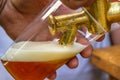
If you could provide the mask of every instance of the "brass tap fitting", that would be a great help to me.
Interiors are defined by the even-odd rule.
[[[81,28],[80,26],[83,25],[87,26],[89,31],[92,33],[97,34],[101,34],[103,33],[100,28],[88,14],[86,11],[87,10],[94,18],[103,28],[104,30],[108,32],[110,29],[111,22],[112,23],[120,21],[120,2],[111,2],[107,0],[97,0],[92,4],[94,5],[84,8],[83,9],[81,12],[64,15],[61,15],[57,16],[49,15],[48,19],[50,32],[54,35],[55,34],[58,32],[62,32],[62,36],[59,41],[60,44],[62,45],[73,44],[77,31],[77,30]]]

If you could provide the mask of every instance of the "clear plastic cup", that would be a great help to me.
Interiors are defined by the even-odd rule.
[[[1,60],[4,66],[7,70],[14,78],[16,80],[43,80],[51,74],[53,73],[60,67],[68,61],[75,56],[89,45],[90,44],[84,44],[81,42],[76,42],[76,39],[78,39],[77,34],[81,35],[81,38],[83,38],[89,42],[90,43],[92,43],[100,37],[106,32],[102,27],[89,13],[84,7],[83,9],[85,14],[82,13],[84,12],[79,12],[72,16],[73,17],[69,17],[70,15],[69,16],[70,13],[74,14],[76,12],[73,10],[69,9],[69,12],[63,12],[64,15],[61,16],[65,16],[60,18],[61,14],[58,14],[59,12],[64,11],[61,7],[63,7],[68,10],[68,8],[64,6],[60,0],[54,0],[50,3],[48,3],[48,4],[40,13],[32,23],[28,25],[24,31],[18,37],[6,52],[1,58]],[[93,24],[94,23],[98,28],[99,26],[100,33],[90,33],[87,27],[82,25],[84,27],[80,27],[82,22],[85,23],[89,21],[90,18]],[[52,18],[57,18],[51,20],[55,20],[55,22],[50,21],[51,16],[52,14]],[[65,18],[66,14],[68,18]],[[88,18],[89,16],[89,19],[85,19],[83,18]],[[78,15],[76,19],[76,17],[75,15]],[[78,19],[79,19],[78,23],[77,20]],[[80,15],[77,14],[81,13],[80,14]],[[86,15],[85,17],[83,16]]]

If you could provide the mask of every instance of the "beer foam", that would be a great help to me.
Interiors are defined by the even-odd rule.
[[[10,48],[8,50],[2,58],[2,60],[13,61],[24,61],[24,62],[28,61],[26,62],[31,61],[29,62],[34,61],[50,61],[63,59],[70,58],[74,56],[86,47],[86,45],[82,45],[76,42],[72,45],[63,46],[58,44],[59,43],[54,41],[40,42],[35,42],[28,41],[24,42],[20,42],[16,43]]]

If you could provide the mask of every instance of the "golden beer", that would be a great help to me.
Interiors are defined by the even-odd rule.
[[[8,71],[15,79],[16,80],[43,80],[66,62],[66,61],[75,56],[75,55],[86,47],[85,45],[82,45],[78,43],[74,43],[74,45],[62,46],[60,45],[56,42],[49,41],[47,42],[32,42],[28,41],[30,42],[19,42],[13,45],[6,53],[2,58],[2,60],[1,60],[3,64]]]

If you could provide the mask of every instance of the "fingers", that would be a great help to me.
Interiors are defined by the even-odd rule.
[[[91,56],[92,52],[92,50],[93,50],[91,45],[90,45],[86,48],[80,53],[82,57],[87,58]]]
[[[77,34],[77,42],[78,42],[84,45],[89,45],[89,46],[81,52],[81,56],[85,57],[89,57],[91,55],[92,51],[92,47],[91,44],[90,46],[88,40],[83,36],[81,34]],[[68,63],[67,61],[67,66],[70,68],[76,68],[78,65],[79,64],[78,61],[77,57],[72,58]]]
[[[63,3],[72,9],[76,9],[83,6],[85,7],[90,5],[95,1],[93,0],[61,0]]]
[[[93,34],[89,37],[94,38],[94,40],[96,40],[98,42],[102,41],[105,37],[105,34],[98,35],[96,34],[97,35]],[[95,39],[96,36],[100,36],[96,38]]]
[[[77,41],[79,43],[83,44],[84,45],[88,45],[89,43],[87,39],[81,34],[78,32],[76,36],[77,38],[76,42]]]
[[[81,52],[80,53],[82,57],[86,58],[90,56],[91,56],[92,50],[92,46],[86,38],[80,34],[77,34],[77,42],[78,42],[84,45],[89,45]]]
[[[102,41],[105,37],[105,35],[101,36],[99,39],[95,40],[98,42]]]
[[[79,29],[85,33],[88,31],[88,28],[84,26],[81,27],[80,25],[81,28]],[[103,35],[99,37],[96,41],[98,42],[102,41],[105,37],[105,35]],[[98,35],[94,34],[91,34],[90,37],[92,38]]]
[[[74,57],[69,61],[66,63],[67,66],[72,69],[77,67],[79,63],[78,62],[78,58],[76,56]],[[55,79],[57,75],[55,71],[54,73],[48,76],[48,79],[53,80]]]
[[[55,79],[57,75],[55,71],[54,73],[48,76],[48,79],[53,80]]]
[[[75,57],[73,58],[69,61],[66,63],[68,67],[72,69],[77,67],[78,65],[78,59],[79,58]]]
[[[78,59],[79,58],[75,57],[73,58],[65,64],[67,65],[67,66],[72,69],[77,67],[79,64]],[[83,50],[80,54],[82,57],[86,58],[91,56],[92,50],[92,46],[90,44],[88,47]]]

